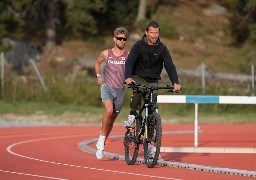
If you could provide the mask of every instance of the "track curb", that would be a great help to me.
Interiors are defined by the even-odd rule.
[[[209,166],[195,164],[191,164],[178,162],[169,161],[159,160],[157,162],[158,165],[163,166],[173,167],[186,169],[202,171],[207,172],[211,172],[224,174],[233,175],[243,176],[252,177],[256,177],[256,171],[243,170],[237,169],[225,168]],[[96,149],[91,148],[89,145],[96,142],[99,139],[95,138],[94,139],[86,140],[79,143],[78,146],[81,150],[89,153],[94,154],[96,153]],[[120,160],[125,160],[125,156],[120,154],[108,152],[104,152],[104,156],[107,157]],[[118,136],[112,136],[108,138],[110,139],[115,139],[122,138],[125,136],[121,135],[116,135]],[[138,163],[144,164],[144,159],[142,158],[137,158],[136,161]]]

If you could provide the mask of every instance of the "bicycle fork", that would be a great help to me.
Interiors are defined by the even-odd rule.
[[[149,105],[147,104],[145,104],[145,118],[144,116],[145,122],[145,137],[147,141],[148,139],[148,128],[149,114]]]
[[[158,108],[157,104],[154,104],[154,103],[156,100],[157,96],[154,95],[157,95],[152,92],[154,91],[151,91],[150,94],[150,98],[148,103],[146,104],[145,105],[145,136],[147,141],[149,141],[150,137],[149,139],[148,129],[149,130],[149,111],[150,109],[150,114],[154,112],[154,111],[158,113]]]

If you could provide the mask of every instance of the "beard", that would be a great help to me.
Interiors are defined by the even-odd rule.
[[[154,38],[148,38],[148,41],[152,44],[156,44],[156,43],[158,39],[156,38],[152,39]]]
[[[116,44],[116,47],[122,50],[123,49],[124,49],[125,44],[123,43],[121,44]]]

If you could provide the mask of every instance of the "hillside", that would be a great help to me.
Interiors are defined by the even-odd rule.
[[[0,114],[6,114],[0,116],[0,121],[21,121],[56,122],[63,121],[83,123],[85,116],[88,123],[95,122],[95,118],[100,123],[102,110],[97,107],[103,107],[99,95],[99,88],[95,82],[94,65],[96,59],[101,51],[113,46],[112,36],[94,38],[90,37],[87,41],[79,40],[66,40],[61,43],[53,54],[43,54],[40,61],[37,64],[49,90],[50,94],[44,94],[41,85],[38,81],[35,71],[31,65],[22,73],[16,73],[9,65],[6,69],[6,78],[8,81],[5,86],[5,101],[2,101]],[[229,21],[230,13],[223,3],[226,0],[177,0],[173,1],[163,0],[163,2],[169,2],[159,6],[152,20],[166,19],[175,25],[179,36],[177,39],[171,38],[166,38],[160,35],[161,41],[165,43],[168,47],[176,64],[183,89],[180,94],[201,94],[200,64],[204,63],[211,72],[220,72],[217,78],[236,79],[239,77],[230,73],[246,75],[250,77],[250,67],[252,63],[256,67],[256,52],[254,47],[248,43],[240,47],[233,46],[233,41],[229,31]],[[228,105],[219,107],[215,106],[204,111],[204,116],[209,117],[209,113],[216,117],[221,113],[231,110],[232,117],[215,118],[212,122],[223,122],[228,123],[227,118],[232,122],[253,122],[255,115],[252,106],[246,106],[244,112],[241,106],[232,107]],[[242,86],[237,84],[230,86],[223,80],[211,78],[206,84],[208,88],[205,94],[210,95],[216,94],[223,95],[251,95],[250,83],[246,78],[247,84]],[[194,108],[190,106],[171,106],[172,111],[169,111],[168,107],[162,108],[163,117],[177,116],[177,120],[173,120],[179,123],[186,119],[191,122],[192,118],[185,118],[193,114]],[[130,36],[127,42],[126,49],[130,49],[133,44],[144,34],[138,30],[132,30],[129,26]],[[124,112],[118,122],[122,122],[129,110],[125,104]],[[14,114],[25,114],[20,120]],[[21,99],[25,102],[14,104]],[[241,117],[234,113],[235,112],[241,112]],[[61,114],[61,117],[56,118],[55,114]],[[208,82],[210,82],[215,86],[211,87]],[[36,114],[29,117],[27,114]],[[237,92],[233,90],[237,87]],[[92,105],[94,109],[90,111]],[[207,118],[205,122],[210,122]],[[41,102],[37,104],[33,102]],[[83,83],[86,81],[90,83]]]
[[[230,11],[224,6],[226,1],[216,1],[196,0],[192,1],[182,0],[181,0],[170,3],[166,3],[159,6],[153,18],[157,20],[162,19],[166,19],[176,26],[177,31],[179,34],[179,39],[168,39],[160,36],[162,41],[167,45],[171,53],[178,70],[180,68],[197,69],[203,62],[209,69],[216,72],[239,73],[250,74],[250,68],[251,64],[256,64],[256,53],[250,44],[245,44],[241,47],[236,47],[232,45],[233,40],[232,39],[229,32],[229,21]],[[80,59],[85,64],[91,66],[101,51],[106,48],[112,47],[112,37],[101,37],[88,41],[64,41],[58,48],[53,58],[57,61]],[[130,31],[130,37],[125,48],[130,49],[133,43],[144,34],[143,32],[136,30],[138,31]]]

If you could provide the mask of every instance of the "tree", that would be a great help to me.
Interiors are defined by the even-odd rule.
[[[0,12],[0,27],[2,27],[0,31],[0,37],[10,37],[16,39],[21,39],[28,34],[32,36],[36,34],[37,31],[41,31],[41,23],[37,22],[45,22],[45,26],[43,26],[45,30],[45,45],[48,52],[52,52],[55,48],[56,36],[56,22],[58,10],[57,4],[58,0],[27,0],[11,1],[5,0],[0,2],[0,7],[3,11]],[[30,32],[35,26],[36,32]]]
[[[137,24],[142,20],[146,18],[146,9],[147,1],[145,0],[140,0],[139,2],[138,11],[135,23],[135,26]]]
[[[43,29],[45,36],[45,50],[49,53],[53,52],[55,50],[56,42],[56,23],[58,19],[59,9],[57,4],[63,2],[60,0],[33,0],[32,2],[27,5],[26,17],[27,23],[27,24],[31,25],[32,23],[34,26],[39,22],[43,22],[35,26],[38,32],[39,31],[43,31],[39,29],[40,27]]]
[[[48,0],[48,2],[46,6],[46,48],[48,52],[53,52],[55,50],[56,42],[56,30],[57,12],[58,8],[57,7],[57,0]]]
[[[86,38],[97,35],[97,36],[111,33],[114,27],[119,26],[127,26],[133,23],[137,13],[138,1],[120,0],[57,0],[0,0],[0,8],[3,9],[0,13],[0,38],[5,37],[9,37],[17,39],[35,40],[41,44],[43,42],[46,52],[52,52],[54,51],[57,39],[59,40],[59,35],[63,38],[67,37],[72,38],[76,37],[81,38]]]
[[[0,10],[1,8],[0,15],[0,38],[1,40],[5,37],[9,37],[14,39],[18,39],[22,37],[25,26],[25,20],[23,19],[22,18],[24,14],[23,13],[24,11],[22,10],[26,4],[30,3],[31,0],[9,1],[11,0],[1,0],[0,3]],[[6,50],[6,48],[5,43],[4,45],[2,41],[0,43],[0,49],[1,51]]]
[[[250,17],[251,21],[255,23],[256,23],[256,1],[254,0],[249,0],[247,3],[246,8],[245,6],[245,10]]]
[[[243,43],[250,38],[256,38],[256,30],[255,32],[256,24],[256,1],[254,0],[234,0],[233,2],[234,4],[233,11],[232,15],[230,19],[231,25],[231,33],[234,37],[236,43],[241,44]]]
[[[75,36],[79,37],[83,34],[89,33],[90,34],[95,34],[98,32],[97,25],[96,16],[99,14],[103,14],[106,12],[107,6],[107,0],[95,0],[97,1],[91,0],[82,1],[80,0],[72,0],[74,1],[68,3],[67,12],[66,10],[67,20],[67,27],[73,32]]]
[[[113,31],[113,27],[118,26],[125,26],[129,25],[134,22],[134,20],[136,17],[138,1],[123,0],[88,0],[84,1],[78,0],[74,0],[68,3],[68,7],[66,12],[67,18],[67,26],[72,32],[75,36],[87,38],[91,36],[98,35],[103,35]]]

